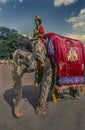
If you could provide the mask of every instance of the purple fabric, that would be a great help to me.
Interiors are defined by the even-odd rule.
[[[60,86],[65,85],[79,84],[84,84],[85,80],[85,77],[83,76],[58,76],[60,77],[56,77],[56,80],[58,78],[57,84]]]

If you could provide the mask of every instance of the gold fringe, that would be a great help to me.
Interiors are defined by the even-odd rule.
[[[73,87],[71,88],[76,87],[83,88],[84,84],[76,84],[72,85],[68,85],[64,86],[66,85],[60,87],[56,85],[55,87],[60,91],[64,90],[63,89],[69,88]]]
[[[56,96],[54,92],[54,88],[53,86],[52,93],[52,97],[55,104],[57,101],[57,100]]]

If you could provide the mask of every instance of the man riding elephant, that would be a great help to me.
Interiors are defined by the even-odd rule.
[[[53,93],[53,98],[56,102],[54,91],[56,91],[54,89],[57,88],[57,94],[59,94],[59,91],[66,87],[67,88],[74,87],[78,86],[78,88],[84,84],[84,74],[83,47],[81,42],[77,40],[67,38],[53,33],[49,33],[45,35],[46,40],[45,44],[42,44],[43,38],[41,34],[39,34],[40,30],[40,26],[38,26],[35,31],[34,36],[36,40],[33,41],[27,38],[21,38],[19,42],[19,49],[14,52],[13,57],[13,66],[14,64],[13,76],[14,86],[16,90],[16,98],[14,110],[14,113],[16,117],[21,117],[22,115],[21,111],[20,110],[22,94],[22,77],[27,71],[27,73],[32,72],[37,72],[37,78],[35,75],[35,83],[40,84],[40,91],[38,103],[36,109],[36,113],[40,115],[45,115],[47,111],[47,107],[46,102],[50,88],[53,87],[52,91]],[[76,97],[76,92],[71,91],[74,96],[75,94],[75,99]],[[76,72],[74,68],[74,67],[76,64]]]
[[[44,27],[40,24],[42,24],[42,21],[40,16],[35,16],[35,19],[34,17],[36,27],[35,28],[33,31],[33,38],[39,38],[42,42],[43,44],[45,41],[44,36],[45,32],[44,31]]]

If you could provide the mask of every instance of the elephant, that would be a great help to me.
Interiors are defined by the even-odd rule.
[[[41,41],[40,39],[30,39],[27,37],[22,37],[19,41],[19,48],[14,52],[13,57],[13,69],[12,73],[13,77],[14,87],[16,91],[16,99],[14,109],[14,115],[19,118],[19,116],[20,118],[23,114],[20,109],[22,96],[22,78],[25,73],[35,72],[35,82],[34,84],[35,90],[37,86],[40,86],[40,90],[38,103],[36,108],[35,111],[38,115],[45,115],[47,112],[47,107],[46,102],[50,88],[52,91],[52,96],[55,103],[57,101],[56,98],[60,100],[61,92],[55,87],[57,89],[54,89],[53,84],[54,64],[53,66],[50,56],[48,54],[47,50],[45,46]],[[69,89],[72,96],[76,98],[78,97],[79,99],[79,89],[75,89],[72,87],[69,88]]]

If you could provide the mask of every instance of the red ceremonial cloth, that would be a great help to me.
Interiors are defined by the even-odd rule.
[[[56,56],[56,67],[57,73],[56,75],[60,77],[65,76],[69,77],[70,75],[70,77],[75,76],[73,77],[80,76],[84,76],[84,49],[83,45],[81,41],[66,37],[58,35],[59,34],[52,33],[48,33],[44,35],[46,36],[45,37],[50,39],[51,40],[51,44],[53,44],[54,48],[54,52]],[[48,48],[49,53],[47,54],[49,54],[51,58],[53,63],[54,63],[54,59],[52,54],[49,52],[51,52],[51,48],[50,51]],[[78,78],[78,84],[79,82],[80,78],[79,80]],[[84,77],[83,80],[84,82]]]
[[[83,44],[78,40],[77,40],[70,38],[58,35],[59,34],[49,33],[44,36],[46,37],[50,37],[51,39],[52,40],[53,40],[56,52],[55,50],[55,52],[57,56],[57,72],[58,74],[56,75],[63,76],[74,76],[78,75],[76,76],[80,75],[79,76],[84,74],[84,55]]]

